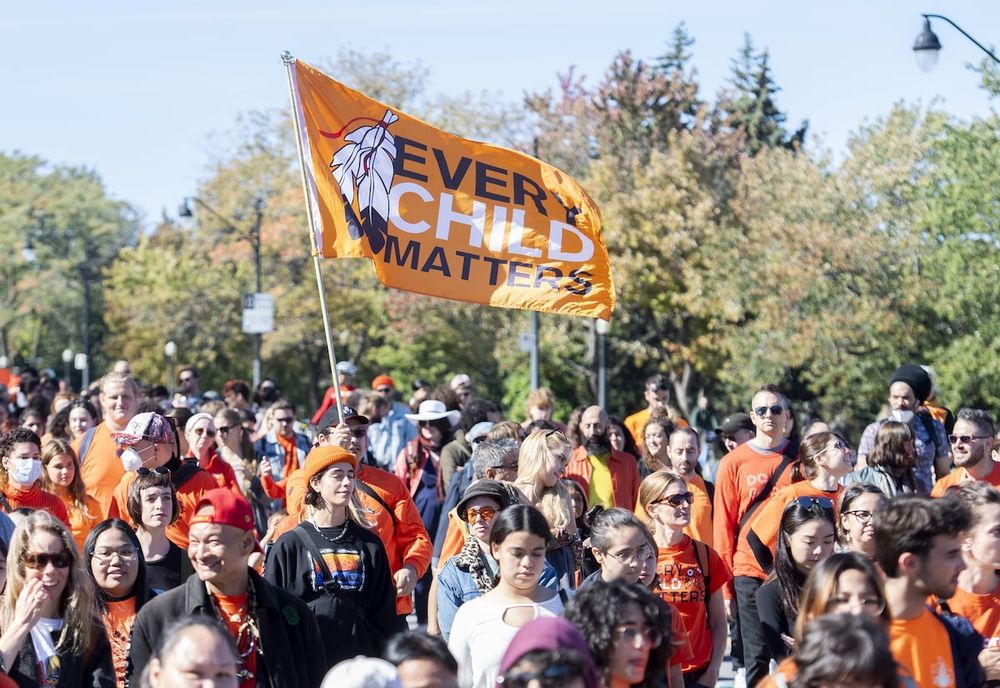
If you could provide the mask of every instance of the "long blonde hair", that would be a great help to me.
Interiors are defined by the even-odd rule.
[[[76,452],[72,448],[69,442],[59,438],[52,438],[42,447],[41,458],[42,467],[41,482],[42,489],[59,496],[59,487],[52,482],[48,474],[48,465],[59,456],[66,455],[74,462],[74,477],[67,489],[75,506],[88,518],[92,518],[87,505],[85,487],[80,474],[80,467]]]
[[[72,560],[66,585],[60,600],[59,611],[63,624],[57,648],[69,653],[81,655],[90,648],[94,639],[94,629],[100,627],[101,622],[96,616],[94,583],[85,571],[82,557],[71,532],[58,520],[46,511],[39,510],[31,513],[16,529],[12,536],[7,561],[7,586],[0,608],[0,618],[4,632],[10,628],[14,620],[16,605],[26,579],[23,558],[29,552],[31,536],[40,531],[47,532],[59,538]]]
[[[659,470],[646,477],[640,484],[638,496],[638,503],[645,523],[651,528],[656,527],[649,515],[648,508],[652,503],[662,498],[673,483],[680,483],[686,487],[687,484],[683,477],[666,470]]]
[[[514,483],[524,493],[533,495],[533,503],[542,513],[553,530],[561,529],[568,534],[577,532],[571,494],[561,480],[557,480],[554,486],[538,488],[538,478],[548,467],[549,461],[557,457],[567,461],[572,450],[572,445],[565,435],[558,431],[538,429],[532,432],[521,444],[518,462],[518,476]]]

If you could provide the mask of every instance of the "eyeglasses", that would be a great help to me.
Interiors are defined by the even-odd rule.
[[[948,435],[949,442],[953,445],[960,444],[970,444],[973,440],[990,438],[990,436],[980,436],[958,435]]]
[[[679,508],[685,504],[689,505],[693,503],[694,495],[691,491],[688,492],[675,494],[656,500],[653,504],[658,504],[665,503],[674,508]]]
[[[784,406],[775,404],[777,405],[755,407],[753,410],[756,415],[762,418],[766,416],[769,410],[772,416],[776,416],[780,414],[784,411]]]
[[[229,426],[218,426],[217,429],[218,433],[223,436],[228,435],[229,432],[232,428]]]
[[[827,510],[833,510],[834,504],[832,500],[826,497],[818,497],[802,496],[795,499],[793,503],[802,508],[808,509],[814,506],[818,506],[822,509]]]
[[[493,519],[497,511],[495,508],[487,506],[483,506],[479,507],[470,507],[466,509],[464,520],[469,523],[474,523],[480,518],[487,523]]]
[[[296,420],[294,416],[290,416],[286,417],[275,417],[274,420],[279,423],[286,424],[292,423]]]
[[[26,553],[22,556],[22,561],[25,567],[38,570],[44,569],[50,563],[56,568],[69,568],[73,561],[72,555],[66,551],[54,554],[44,553],[34,553],[30,552]]]
[[[627,625],[615,628],[613,636],[615,641],[623,641],[635,647],[640,644],[636,641],[642,640],[648,642],[651,647],[658,647],[662,640],[662,636],[659,630],[647,627],[639,628],[635,626]]]
[[[626,549],[616,553],[608,551],[606,554],[614,558],[623,565],[628,566],[643,562],[649,554],[651,549],[647,544],[634,549]]]
[[[137,555],[136,550],[131,547],[127,547],[120,550],[105,550],[92,552],[92,557],[102,564],[109,563],[116,556],[123,562],[130,562],[135,560]]]
[[[866,510],[853,510],[844,512],[843,511],[844,515],[853,515],[854,517],[859,523],[864,524],[870,522],[873,516],[873,512]]]
[[[367,428],[354,428],[350,430],[350,435],[355,438],[362,438],[366,437],[367,432]]]
[[[170,470],[165,467],[161,466],[153,469],[146,467],[141,467],[136,471],[137,475],[142,476],[147,476],[155,474],[159,475],[170,476]]]
[[[503,674],[497,678],[497,683],[507,688],[525,688],[534,681],[542,688],[560,688],[571,683],[580,675],[579,671],[568,665],[556,664],[545,668],[541,671],[532,673],[524,672]]]
[[[828,611],[839,611],[845,609],[850,609],[852,610],[861,608],[874,614],[881,614],[884,610],[886,606],[885,600],[876,596],[856,598],[846,595],[837,595],[829,600],[827,607]]]
[[[216,437],[216,430],[205,428],[195,428],[191,431],[196,435],[200,437],[200,436],[204,435],[207,437]]]

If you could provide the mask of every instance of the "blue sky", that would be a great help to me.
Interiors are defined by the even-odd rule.
[[[286,76],[279,55],[284,49],[311,63],[335,55],[340,47],[387,52],[402,62],[418,61],[431,70],[431,92],[457,93],[486,89],[509,101],[556,84],[556,74],[573,65],[594,84],[620,49],[646,59],[661,53],[675,25],[682,20],[695,40],[693,61],[704,91],[712,94],[723,85],[746,32],[770,52],[780,105],[789,115],[790,126],[809,118],[811,132],[837,154],[857,125],[885,114],[895,101],[932,103],[961,118],[989,113],[990,103],[966,64],[980,60],[978,49],[940,20],[933,25],[944,47],[938,67],[927,75],[918,70],[910,48],[922,25],[921,12],[944,13],[985,44],[1000,39],[1000,4],[956,0],[937,6],[882,0],[737,2],[706,0],[696,4],[664,0],[595,2],[589,0],[415,1],[384,0],[380,3],[215,1],[148,4],[115,0],[101,3],[7,2],[0,23],[0,87],[0,151],[34,154],[50,161],[93,168],[102,176],[110,194],[137,205],[149,226],[165,208],[170,214],[211,170],[215,135],[234,130],[239,112],[287,106]]]

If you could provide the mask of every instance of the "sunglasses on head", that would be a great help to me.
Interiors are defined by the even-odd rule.
[[[170,470],[165,467],[161,466],[153,469],[146,467],[141,467],[136,471],[137,475],[142,476],[148,476],[154,474],[170,476]]]
[[[756,407],[753,409],[757,416],[764,418],[769,410],[772,416],[776,416],[780,414],[784,411],[784,407],[782,405],[774,404],[776,405]]]
[[[817,506],[824,510],[833,510],[834,504],[830,498],[824,497],[801,496],[797,498],[789,504],[794,504],[802,508],[807,509],[813,506]]]
[[[64,552],[52,554],[46,553],[35,553],[29,552],[23,555],[22,562],[26,568],[35,569],[43,569],[50,563],[56,568],[67,568],[71,566],[73,560],[71,555],[65,551]]]

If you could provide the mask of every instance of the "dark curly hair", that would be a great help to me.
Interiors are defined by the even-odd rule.
[[[629,603],[635,604],[640,610],[650,629],[669,629],[671,624],[651,592],[639,584],[630,584],[619,580],[611,581],[595,580],[582,587],[567,605],[564,617],[579,629],[586,640],[592,656],[606,684],[610,685],[609,670],[615,642],[614,633],[623,619],[624,610]],[[638,686],[649,687],[662,684],[664,668],[670,655],[670,638],[662,638],[656,647],[651,648],[643,680]]]
[[[97,410],[91,402],[86,399],[75,399],[58,411],[54,416],[48,427],[49,433],[54,437],[71,441],[73,439],[69,427],[69,416],[72,411],[78,408],[84,408],[91,417],[95,424],[97,423],[99,418]]]

